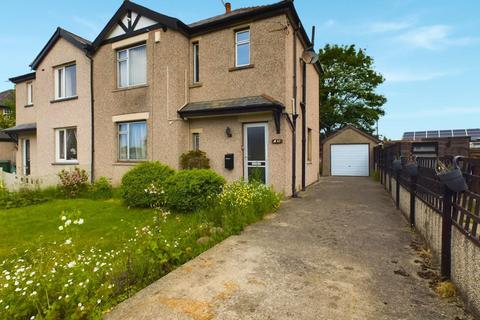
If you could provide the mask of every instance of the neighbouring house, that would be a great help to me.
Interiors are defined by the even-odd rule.
[[[11,171],[15,165],[15,161],[16,145],[13,139],[5,133],[0,132],[0,167],[7,171]],[[0,111],[4,117],[8,117],[13,112],[7,104],[6,101],[14,98],[14,90],[7,90],[0,93]]]
[[[4,130],[18,142],[17,162],[21,173],[28,175],[54,174],[63,168],[77,166],[86,169],[92,178],[103,176],[111,178],[117,185],[125,172],[141,161],[157,160],[178,169],[180,155],[189,150],[199,149],[206,152],[212,168],[230,180],[260,176],[264,182],[289,195],[316,181],[319,175],[319,76],[322,68],[319,63],[309,64],[304,54],[312,51],[313,45],[302,26],[292,0],[288,0],[269,5],[232,10],[230,3],[226,4],[224,14],[189,24],[125,0],[93,43],[59,28],[32,63],[33,73],[10,79],[17,85],[17,126]]]
[[[373,174],[374,158],[374,147],[381,143],[377,138],[359,129],[352,125],[347,125],[322,140],[322,175],[327,176],[369,176]]]
[[[480,146],[480,128],[475,129],[434,130],[426,131],[405,132],[402,137],[401,145],[401,156],[407,156],[411,154],[416,156],[433,157],[442,157],[448,155],[460,155],[468,157]]]
[[[0,112],[3,116],[7,116],[11,114],[13,112],[12,111],[5,101],[10,100],[12,100],[14,97],[14,90],[10,89],[11,90],[7,90],[0,92]]]

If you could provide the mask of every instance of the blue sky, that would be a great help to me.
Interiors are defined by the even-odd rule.
[[[417,130],[480,127],[480,103],[478,97],[480,90],[480,20],[478,16],[480,9],[480,1],[474,0],[376,0],[360,1],[340,0],[330,1],[308,0],[296,0],[295,4],[306,29],[310,30],[312,24],[317,26],[316,46],[320,47],[327,43],[346,44],[355,44],[374,57],[377,70],[385,76],[388,81],[378,90],[387,96],[386,115],[380,122],[380,133],[390,138],[400,138],[403,131]],[[97,1],[31,0],[27,1],[6,1],[2,5],[2,12],[8,12],[0,21],[0,91],[14,86],[7,81],[9,77],[29,72],[28,66],[59,25],[92,41],[123,1]],[[137,0],[136,2],[152,9],[178,18],[187,23],[224,12],[220,0],[185,1],[157,0]],[[272,3],[276,0],[232,0],[233,8]]]

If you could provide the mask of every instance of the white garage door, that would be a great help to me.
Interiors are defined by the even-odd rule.
[[[369,144],[343,144],[341,145],[331,145],[331,176],[369,176]]]

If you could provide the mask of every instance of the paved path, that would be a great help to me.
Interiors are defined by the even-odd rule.
[[[119,306],[108,315],[107,319],[190,319],[199,320],[222,319],[270,319],[274,320],[291,319],[330,319],[334,320],[347,319],[469,319],[457,305],[438,298],[428,286],[428,282],[418,277],[417,273],[420,269],[415,252],[411,247],[412,235],[400,214],[394,208],[382,186],[368,178],[324,178],[299,198],[284,202],[278,213],[246,229],[241,235],[230,238],[156,282]]]

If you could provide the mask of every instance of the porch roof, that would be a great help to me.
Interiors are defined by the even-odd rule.
[[[198,102],[189,103],[181,109],[178,112],[181,117],[185,119],[187,118],[224,115],[246,113],[253,113],[271,111],[282,112],[285,107],[283,104],[266,95],[262,95],[260,96],[253,96],[230,99],[210,101]]]
[[[35,131],[36,131],[37,127],[36,123],[29,123],[25,124],[20,124],[10,128],[2,130],[4,133],[11,134],[15,134],[20,132]]]
[[[0,131],[0,142],[12,142],[14,141],[9,135],[5,133]]]
[[[184,119],[228,115],[254,113],[265,112],[272,112],[273,114],[277,133],[280,133],[280,119],[285,106],[280,102],[266,95],[262,95],[258,96],[253,96],[230,99],[198,102],[189,103],[177,112]]]

